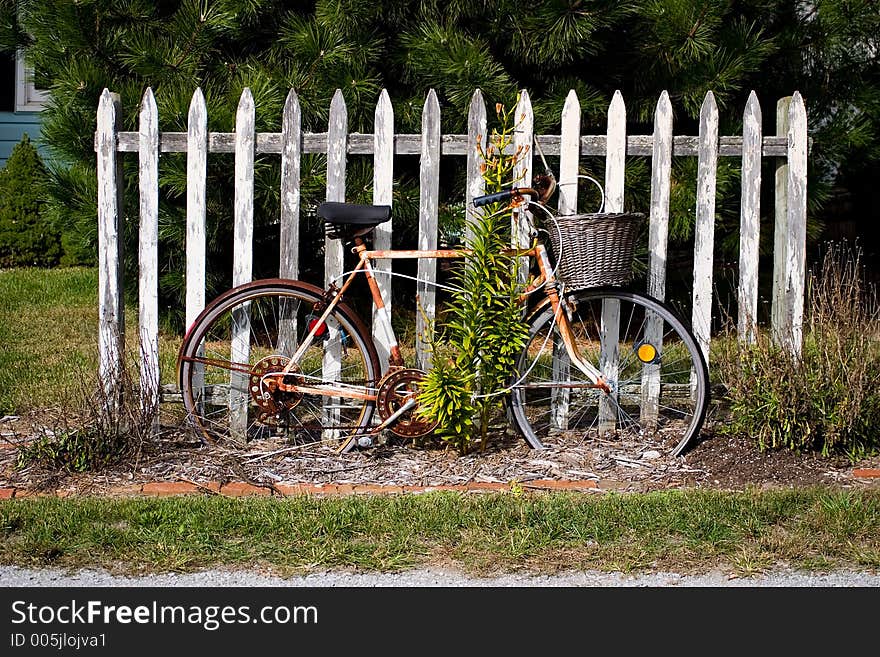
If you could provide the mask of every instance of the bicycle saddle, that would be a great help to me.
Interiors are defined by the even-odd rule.
[[[391,218],[391,207],[387,205],[363,205],[329,201],[319,204],[317,214],[325,223],[326,234],[331,238],[349,240],[355,237],[367,234],[376,226],[387,221]]]

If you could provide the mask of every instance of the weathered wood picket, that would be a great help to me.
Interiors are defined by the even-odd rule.
[[[338,89],[332,100],[327,133],[302,132],[300,102],[293,89],[287,96],[280,133],[255,133],[255,101],[247,88],[239,100],[235,133],[208,133],[205,100],[200,89],[195,90],[189,110],[187,133],[160,131],[156,101],[150,88],[143,96],[138,133],[119,130],[119,99],[106,88],[99,101],[95,142],[97,157],[99,244],[99,337],[100,373],[108,391],[114,390],[121,378],[124,332],[121,242],[121,159],[116,153],[139,152],[139,324],[142,398],[159,399],[158,318],[158,159],[161,152],[187,152],[186,319],[188,326],[205,305],[206,162],[209,153],[235,153],[233,283],[238,284],[252,279],[254,154],[277,154],[281,156],[280,276],[297,278],[300,207],[300,161],[303,153],[327,154],[327,200],[344,201],[347,155],[374,156],[374,204],[391,204],[394,155],[420,156],[419,249],[437,249],[440,156],[466,156],[467,182],[462,194],[466,203],[484,192],[477,146],[487,146],[487,113],[481,91],[475,90],[470,104],[467,134],[441,135],[440,108],[434,91],[428,93],[423,109],[421,134],[395,134],[393,108],[385,90],[376,105],[374,134],[348,133],[344,96]],[[740,340],[755,340],[758,291],[758,249],[762,157],[776,159],[774,257],[771,331],[777,342],[793,353],[800,352],[804,294],[806,224],[807,128],[805,106],[799,92],[777,102],[777,135],[762,136],[760,103],[753,91],[743,113],[743,135],[719,136],[718,110],[712,92],[707,94],[700,113],[699,136],[673,136],[673,108],[668,94],[663,91],[656,106],[653,135],[627,135],[624,99],[616,91],[609,106],[606,135],[580,135],[580,100],[570,91],[561,116],[561,135],[534,135],[531,102],[527,92],[520,93],[516,114],[519,124],[513,147],[532,144],[534,138],[545,154],[559,157],[559,211],[565,215],[577,213],[578,162],[584,156],[605,156],[605,212],[623,211],[626,156],[650,157],[652,166],[650,205],[648,294],[665,299],[665,288],[671,166],[674,155],[698,157],[692,325],[702,349],[707,356],[710,340],[717,158],[742,158],[741,226],[738,291]],[[343,273],[342,244],[329,239],[325,243],[325,284]],[[419,305],[431,314],[435,303],[433,286],[419,282],[417,292]],[[376,229],[375,248],[390,248],[394,220]],[[421,259],[418,278],[436,281],[436,261]],[[532,179],[531,149],[518,166],[524,185]],[[515,215],[512,227],[514,243],[523,240],[522,226]],[[615,325],[615,308],[604,309],[609,327]],[[429,355],[422,349],[417,356],[421,367],[428,367]],[[377,335],[379,354],[386,357],[388,348]],[[377,276],[383,290],[389,285],[388,276]],[[419,333],[429,330],[419,317]]]

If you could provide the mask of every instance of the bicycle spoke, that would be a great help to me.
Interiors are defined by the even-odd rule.
[[[195,425],[209,441],[231,441],[238,446],[249,441],[281,437],[290,440],[321,440],[324,432],[331,430],[343,437],[362,430],[370,423],[374,402],[362,396],[374,387],[378,374],[377,358],[370,338],[355,321],[336,308],[324,321],[338,334],[345,333],[347,343],[338,360],[333,381],[328,379],[324,370],[326,339],[316,339],[303,349],[298,363],[290,362],[308,331],[306,318],[318,316],[313,308],[322,301],[316,293],[295,283],[264,284],[259,282],[243,286],[237,293],[207,307],[196,323],[180,357],[185,406]],[[196,363],[204,369],[203,384],[196,385]],[[230,358],[238,352],[248,360]],[[198,352],[197,345],[204,345],[204,356]],[[321,390],[334,391],[334,396],[322,394]],[[343,398],[349,389],[355,397]]]
[[[512,415],[522,433],[532,446],[539,446],[551,435],[568,435],[579,440],[595,438],[604,433],[640,438],[657,436],[678,454],[701,428],[708,397],[708,384],[704,362],[691,333],[666,306],[643,295],[614,290],[576,292],[571,295],[576,301],[570,323],[575,347],[581,358],[602,370],[604,354],[614,354],[604,374],[612,394],[581,386],[592,382],[579,370],[570,367],[566,379],[560,380],[552,364],[554,356],[548,346],[560,338],[548,339],[547,332],[552,329],[551,311],[547,310],[532,320],[531,337],[519,360],[518,370],[525,380],[511,392]],[[541,389],[559,390],[566,400],[565,419],[561,425],[554,423],[554,395]],[[601,318],[609,300],[619,309],[616,322],[606,331]],[[689,383],[692,370],[699,373],[695,395],[691,395]],[[660,325],[656,340],[646,340],[646,333],[650,335],[651,321]],[[647,343],[655,348],[656,354],[640,355],[640,347]],[[654,371],[655,383],[649,387],[648,371]],[[603,340],[616,340],[616,344],[601,345]]]

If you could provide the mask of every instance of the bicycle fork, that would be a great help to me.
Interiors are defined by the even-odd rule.
[[[557,325],[567,356],[576,367],[592,381],[592,383],[575,383],[570,381],[556,382],[535,386],[539,387],[562,388],[570,388],[577,387],[603,390],[607,394],[611,394],[611,389],[600,370],[581,358],[575,347],[575,340],[566,307],[566,301],[560,296],[557,286],[545,282],[545,290],[554,314],[553,322]],[[545,249],[541,248],[534,249],[542,277],[546,278],[546,272],[552,271],[552,267]]]

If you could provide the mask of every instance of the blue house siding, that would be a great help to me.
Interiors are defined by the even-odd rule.
[[[40,124],[40,116],[38,112],[0,112],[0,167],[4,166],[13,149],[20,141],[23,134],[27,133],[32,143],[36,145],[45,159],[45,154],[40,146],[41,133]]]

